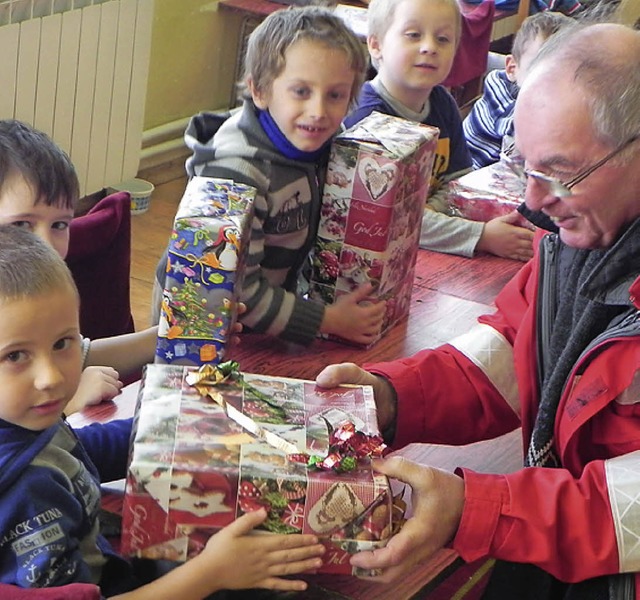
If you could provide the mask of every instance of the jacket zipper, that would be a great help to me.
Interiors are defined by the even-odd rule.
[[[555,319],[557,309],[556,276],[556,247],[557,235],[551,234],[542,239],[540,247],[541,252],[538,294],[538,311],[537,318],[538,326],[537,359],[538,391],[541,392],[545,373],[545,357],[549,349],[552,332],[552,325]]]

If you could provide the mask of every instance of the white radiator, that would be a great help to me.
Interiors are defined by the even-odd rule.
[[[84,7],[53,12],[64,3],[36,0],[29,6],[30,14],[20,14],[17,7],[11,15],[10,23],[0,26],[0,118],[15,118],[28,123],[50,135],[70,156],[78,172],[82,195],[89,194],[135,176],[139,167],[153,15],[153,0],[86,0],[77,3]]]

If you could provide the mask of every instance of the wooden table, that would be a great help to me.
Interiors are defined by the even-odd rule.
[[[409,318],[396,326],[381,340],[368,349],[332,341],[318,340],[310,347],[303,347],[258,334],[243,334],[239,345],[230,350],[229,357],[237,360],[245,372],[312,379],[325,365],[348,361],[360,364],[390,360],[413,354],[421,349],[439,345],[466,331],[478,316],[493,311],[493,299],[523,263],[487,255],[470,259],[423,250],[419,250]]]
[[[495,295],[520,267],[521,263],[490,256],[484,256],[468,259],[420,250],[418,256],[409,319],[395,327],[371,348],[358,348],[331,341],[317,340],[309,349],[256,334],[244,334],[229,357],[239,361],[243,371],[264,374],[311,379],[327,364],[346,361],[359,363],[390,360],[414,353],[423,348],[437,345],[469,329],[479,315],[492,311]],[[321,576],[309,577],[311,589],[294,597],[309,599],[317,598],[340,600],[407,600],[411,598],[428,598],[432,600],[449,600],[458,589],[488,569],[492,561],[480,561],[476,564],[465,565],[452,550],[444,549],[425,564],[418,566],[413,573],[400,583],[389,586],[371,583],[351,577]],[[494,440],[458,447],[414,443],[399,452],[415,461],[449,470],[464,466],[483,472],[504,473],[516,470],[522,465],[520,434],[518,430]],[[71,416],[69,420],[74,427],[133,415],[138,386],[137,382],[127,387],[115,401],[101,404]],[[250,595],[230,594],[224,598],[278,598],[276,594],[251,591]],[[464,596],[465,600],[475,598],[471,593]]]

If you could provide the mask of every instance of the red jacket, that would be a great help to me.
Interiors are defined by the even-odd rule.
[[[486,556],[516,562],[533,563],[563,581],[574,582],[606,574],[640,571],[640,311],[640,281],[637,257],[630,261],[623,301],[629,307],[629,317],[620,331],[609,331],[609,337],[584,354],[572,371],[560,401],[555,426],[555,443],[563,468],[525,468],[508,475],[480,474],[464,469],[466,503],[453,546],[467,562]],[[461,444],[494,437],[522,426],[525,451],[528,445],[538,405],[536,304],[540,288],[539,277],[541,257],[539,252],[507,285],[496,299],[497,313],[480,318],[476,329],[435,350],[425,350],[405,360],[366,366],[371,371],[388,377],[398,394],[398,413],[395,448],[419,441]],[[613,294],[620,305],[620,288],[600,290],[607,299]],[[638,575],[635,590],[640,591]]]

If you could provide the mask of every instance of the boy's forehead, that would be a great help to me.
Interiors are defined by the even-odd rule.
[[[461,36],[461,15],[456,0],[400,0],[394,7],[391,17],[384,25],[384,30],[379,33],[384,36],[392,28],[401,27],[407,24],[419,24],[433,28],[451,28],[455,30],[456,40]]]
[[[12,173],[6,177],[0,188],[0,214],[5,213],[11,206],[12,212],[30,212],[29,209],[42,206],[45,210],[50,209],[56,211],[69,212],[73,215],[74,209],[70,200],[69,201],[64,197],[60,196],[53,202],[48,204],[46,200],[46,195],[20,173]]]
[[[457,20],[459,11],[457,0],[401,0],[395,5],[394,17],[402,14],[413,13],[419,15],[421,15],[425,9],[432,8],[442,8],[444,7],[450,9],[451,15],[453,18]]]
[[[35,330],[41,333],[39,327],[44,327],[48,330],[76,328],[79,324],[79,297],[72,285],[64,278],[60,278],[56,284],[18,296],[6,296],[0,288],[0,322],[2,326],[0,333],[0,343],[6,344],[17,339],[24,341],[32,338]],[[34,330],[34,322],[38,322],[38,328]],[[33,339],[39,339],[39,334]]]
[[[69,215],[72,217],[74,212],[72,207],[68,207],[66,202],[61,199],[54,204],[47,204],[41,195],[38,195],[32,186],[22,178],[13,178],[5,183],[0,189],[0,216],[6,216],[12,214],[29,214],[42,213],[49,216],[66,217]]]

